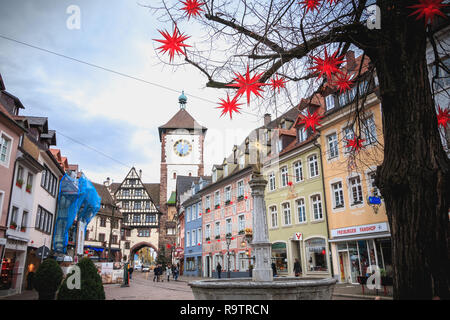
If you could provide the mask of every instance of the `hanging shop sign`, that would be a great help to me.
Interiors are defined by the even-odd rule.
[[[301,241],[303,237],[302,238],[302,233],[298,232],[296,232],[295,234],[294,232],[293,240],[297,241]]]
[[[366,225],[347,227],[346,228],[332,229],[331,232],[332,237],[340,237],[352,235],[366,234],[371,233],[388,232],[388,225],[385,221],[384,223],[378,223]]]

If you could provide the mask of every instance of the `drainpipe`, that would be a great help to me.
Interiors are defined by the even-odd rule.
[[[319,134],[312,144],[318,148],[320,152],[320,157],[321,173],[323,189],[324,199],[324,204],[326,217],[325,222],[326,220],[327,232],[327,236],[328,240],[330,238],[329,229],[328,219],[327,200],[325,188],[324,172],[323,167],[323,159],[321,146],[320,144],[316,144],[317,138],[321,137],[320,136],[320,132]],[[330,258],[330,262],[331,274],[333,278],[334,276],[334,271],[332,258]],[[327,240],[328,244],[328,248],[330,253],[331,253],[331,245]]]

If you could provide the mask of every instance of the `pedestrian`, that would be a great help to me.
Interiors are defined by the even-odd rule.
[[[221,278],[221,274],[222,266],[221,267],[220,263],[218,263],[216,268],[218,275],[219,280]]]
[[[170,280],[170,276],[172,273],[172,271],[171,266],[167,266],[166,269],[166,274],[168,283]]]
[[[176,282],[178,280],[179,270],[177,266],[175,266],[174,273],[174,278]]]
[[[132,274],[134,270],[133,267],[130,267],[128,271],[129,273],[129,277],[131,281],[132,278]]]
[[[156,265],[153,271],[154,271],[154,276],[153,281],[154,283],[156,279],[159,283],[158,273],[159,271],[159,265]]]
[[[171,267],[172,275],[174,281],[175,279],[175,272],[176,266],[173,264]]]
[[[276,277],[277,275],[277,271],[276,264],[273,262],[271,265],[273,273],[273,277]]]
[[[301,269],[301,265],[299,261],[300,260],[296,258],[295,261],[294,265],[294,269],[295,277],[299,277],[302,271]]]

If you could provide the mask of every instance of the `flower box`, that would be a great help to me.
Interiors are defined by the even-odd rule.
[[[32,185],[28,184],[26,186],[26,192],[31,193]]]
[[[206,208],[205,212],[208,213],[210,212],[210,208]]]
[[[15,229],[17,228],[17,224],[13,222],[13,223],[10,224],[10,229],[16,230]]]
[[[231,202],[231,200],[226,200],[225,203],[225,205],[229,205]]]
[[[244,199],[244,195],[239,195],[241,196],[238,196],[237,200],[240,201],[242,201]]]
[[[215,205],[215,209],[221,208],[220,207],[219,203],[218,205]]]
[[[206,237],[205,240],[206,241],[210,241],[210,237]]]
[[[215,238],[216,239],[220,239],[220,235],[216,235]]]
[[[21,232],[25,232],[26,231],[26,227],[21,227],[20,230]]]
[[[22,179],[18,179],[16,182],[16,186],[19,186],[17,187],[22,188],[23,182],[23,180]]]

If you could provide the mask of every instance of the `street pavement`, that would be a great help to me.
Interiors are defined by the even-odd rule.
[[[129,287],[123,287],[119,284],[108,284],[104,285],[105,295],[107,300],[193,300],[194,298],[192,291],[188,285],[188,282],[205,278],[191,277],[185,277],[181,276],[177,282],[171,279],[168,283],[166,278],[163,282],[153,282],[153,272],[142,273],[138,271],[133,273],[133,278],[131,279]],[[379,290],[378,296],[375,290],[368,290],[366,287],[364,295],[362,293],[361,285],[337,284],[334,291],[333,300],[374,300],[377,296],[382,300],[392,300],[392,287],[387,288],[388,293],[385,297],[383,289]],[[37,292],[33,291],[25,291],[21,294],[7,297],[0,297],[0,300],[37,300],[38,296]]]

